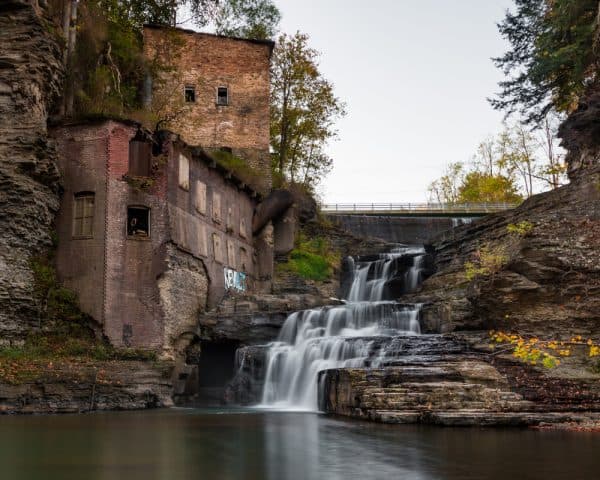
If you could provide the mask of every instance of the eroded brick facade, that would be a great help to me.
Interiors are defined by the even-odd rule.
[[[78,294],[82,309],[101,323],[105,334],[114,345],[150,348],[170,354],[181,336],[195,331],[198,313],[220,301],[226,291],[225,274],[234,271],[246,275],[246,289],[252,291],[260,287],[257,279],[264,277],[259,270],[251,226],[258,195],[219,166],[202,149],[189,147],[175,135],[165,132],[153,137],[143,132],[138,125],[107,120],[96,124],[58,127],[54,131],[60,154],[60,166],[65,188],[56,227],[60,240],[57,255],[57,269],[61,280]],[[151,176],[144,178],[131,176],[130,144],[139,140],[141,134],[151,145]],[[77,211],[75,205],[79,195],[94,196],[92,227],[84,236],[75,234]],[[132,210],[143,210],[149,223],[146,233],[140,226],[132,230]]]
[[[147,91],[148,103],[161,118],[174,118],[164,125],[179,134],[187,143],[208,148],[228,148],[235,155],[245,159],[260,175],[260,188],[267,191],[271,184],[271,174],[269,150],[269,117],[270,59],[274,43],[269,41],[246,40],[176,29],[146,26],[144,30],[144,49],[146,58],[168,67]],[[186,99],[186,86],[189,94]]]

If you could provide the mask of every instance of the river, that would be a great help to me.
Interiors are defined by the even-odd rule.
[[[600,436],[586,433],[508,429],[470,429],[383,425],[336,419],[313,413],[268,412],[252,410],[221,410],[174,409],[154,411],[105,413],[80,415],[9,417],[0,418],[0,478],[8,480],[169,480],[188,479],[217,480],[408,479],[499,479],[565,479],[574,480],[598,478],[600,470]]]

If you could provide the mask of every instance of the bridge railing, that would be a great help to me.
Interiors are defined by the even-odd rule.
[[[439,203],[337,203],[333,204],[320,204],[320,212],[336,214],[347,213],[374,213],[372,212],[403,213],[453,214],[456,213],[475,214],[490,213],[512,209],[518,205],[510,203],[465,203],[461,204]]]

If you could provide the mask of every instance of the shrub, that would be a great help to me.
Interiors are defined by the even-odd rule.
[[[528,221],[522,221],[516,224],[511,224],[513,223],[507,225],[507,231],[512,234],[515,234],[521,237],[528,235],[532,231],[534,224]]]
[[[323,237],[316,237],[308,240],[302,233],[298,239],[296,248],[290,254],[289,259],[286,263],[281,265],[281,269],[291,272],[307,280],[324,281],[330,278],[333,273],[334,268],[338,265],[341,259],[340,254],[332,248],[328,240]]]
[[[508,262],[509,258],[506,246],[502,245],[493,246],[488,244],[476,251],[474,261],[468,261],[464,263],[466,279],[470,281],[479,276],[489,276],[501,270],[504,265]]]

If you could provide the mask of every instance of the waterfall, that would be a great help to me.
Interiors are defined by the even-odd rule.
[[[399,247],[389,253],[368,257],[364,260],[352,259],[354,269],[352,282],[346,303],[340,306],[319,308],[293,313],[286,320],[276,341],[268,345],[266,360],[266,369],[261,406],[286,409],[317,411],[317,380],[319,372],[327,369],[349,367],[377,366],[384,364],[389,349],[384,347],[391,339],[401,336],[420,334],[419,314],[420,304],[402,304],[389,300],[389,285],[391,281],[402,294],[414,291],[422,281],[425,255],[423,248],[409,247]]]

